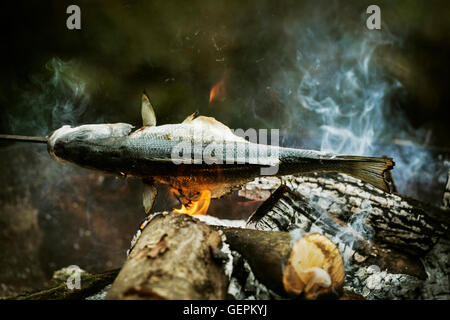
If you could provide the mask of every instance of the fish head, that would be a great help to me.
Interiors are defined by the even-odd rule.
[[[114,124],[92,124],[73,127],[66,125],[56,130],[49,135],[47,145],[48,151],[52,158],[58,161],[67,160],[65,155],[58,151],[58,146],[63,146],[65,151],[71,148],[75,148],[79,145],[88,145],[104,139],[125,137],[129,135],[134,126],[124,123],[116,123]]]

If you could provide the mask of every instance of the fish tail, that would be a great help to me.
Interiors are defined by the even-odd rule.
[[[389,182],[388,183],[387,171],[391,170],[395,164],[392,158],[365,157],[355,156],[339,156],[339,171],[354,177],[370,184],[378,188],[387,192],[391,192],[391,188]]]

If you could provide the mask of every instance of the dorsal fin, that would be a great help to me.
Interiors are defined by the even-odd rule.
[[[233,141],[248,142],[245,139],[234,134],[230,128],[213,117],[199,116],[189,122],[193,125],[197,126],[202,129],[205,136],[210,136],[219,137],[226,140]]]
[[[193,113],[187,117],[185,119],[182,123],[189,123],[193,121],[199,114],[199,112],[197,111]]]
[[[141,109],[141,113],[143,122],[143,126],[155,126],[156,124],[156,118],[154,110],[150,102],[150,100],[146,92],[144,91],[142,95]]]

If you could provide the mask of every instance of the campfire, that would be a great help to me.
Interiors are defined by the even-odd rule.
[[[264,197],[268,189],[272,193],[247,220],[234,220],[218,219],[211,216],[212,212],[207,215],[195,216],[205,212],[194,208],[204,208],[202,198],[192,206],[192,210],[177,210],[152,214],[135,237],[127,261],[108,294],[109,299],[135,299],[157,297],[164,297],[168,299],[223,299],[229,294],[235,298],[280,299],[299,296],[308,299],[334,298],[345,299],[398,299],[423,297],[430,298],[434,293],[447,291],[445,283],[427,277],[430,272],[437,274],[447,272],[431,261],[444,261],[447,257],[441,255],[448,247],[447,233],[448,216],[445,211],[396,194],[388,194],[356,179],[341,174],[323,175],[314,174],[301,177],[285,176],[282,182],[271,179],[260,178],[249,184],[242,193],[254,198],[257,193]],[[185,280],[192,284],[187,286],[183,292],[172,290],[170,285],[161,285],[180,272],[184,273]],[[149,280],[130,293],[129,273],[142,272],[141,276]],[[148,276],[163,264],[165,268],[161,278],[153,280]],[[207,294],[194,288],[193,283],[200,283],[209,288]],[[176,267],[187,259],[184,254],[192,256],[192,265],[183,263],[183,271]],[[193,270],[199,263],[205,268],[204,278]],[[179,245],[198,249],[180,254]],[[187,238],[178,232],[179,224],[184,226]],[[178,213],[195,214],[192,219]],[[211,251],[210,260],[205,261],[205,254]],[[351,217],[346,212],[354,212]]]
[[[211,194],[209,190],[203,190],[200,195],[200,196],[199,200],[195,201],[193,201],[185,207],[183,204],[181,209],[175,209],[172,211],[174,211],[181,214],[194,215],[206,215],[206,214],[208,210],[211,199]]]
[[[449,240],[448,234],[449,218],[445,208],[437,208],[399,194],[390,171],[394,165],[393,158],[350,156],[320,151],[297,149],[255,143],[237,135],[227,126],[213,118],[191,114],[180,124],[156,126],[156,115],[148,95],[143,92],[141,108],[143,127],[133,131],[131,125],[122,123],[85,125],[77,127],[63,126],[46,138],[8,135],[0,136],[4,139],[24,142],[45,143],[52,158],[58,161],[70,161],[80,165],[116,174],[124,179],[141,177],[143,184],[143,204],[147,217],[134,236],[127,259],[106,295],[108,299],[245,299],[283,299],[292,298],[315,299],[374,299],[429,298],[447,290],[448,285],[430,278],[429,274],[443,274],[447,273],[444,251],[448,250]],[[236,221],[214,218],[214,210],[209,210],[212,199],[223,198],[239,188],[239,196],[259,205],[245,220]],[[152,210],[158,193],[156,184],[168,185],[172,193],[181,203],[181,208],[162,212]],[[161,145],[171,146],[171,160],[166,154],[167,147],[159,149]],[[271,168],[272,176],[262,174],[267,167]],[[205,152],[209,148],[215,151],[214,156]],[[442,202],[447,205],[446,194]]]
[[[188,9],[163,2],[133,1],[122,4],[78,4],[69,9],[54,1],[20,21],[27,6],[20,5],[5,38],[9,49],[2,85],[3,113],[0,123],[3,177],[0,199],[1,250],[0,296],[13,299],[272,300],[351,300],[450,299],[450,170],[448,127],[444,112],[448,107],[448,74],[441,72],[448,57],[446,20],[437,18],[435,7],[422,16],[418,5],[408,12],[404,2],[367,7],[338,1],[325,5],[310,1],[252,3],[227,4],[192,2]],[[406,20],[421,16],[420,24]],[[43,10],[51,7],[45,20]]]

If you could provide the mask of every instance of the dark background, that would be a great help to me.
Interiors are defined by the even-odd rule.
[[[327,96],[343,108],[349,104],[357,115],[362,105],[378,90],[383,98],[374,104],[383,114],[363,119],[361,126],[348,125],[358,137],[375,129],[370,145],[363,150],[365,154],[393,156],[398,165],[393,172],[401,193],[439,206],[445,180],[450,146],[448,123],[450,34],[449,6],[447,1],[93,1],[2,1],[1,14],[0,133],[44,136],[64,124],[124,122],[140,126],[140,94],[144,88],[148,91],[157,114],[158,124],[181,122],[193,110],[214,117],[232,128],[280,128],[284,145],[305,148],[322,148],[324,136],[322,125],[337,124],[305,106],[299,96],[310,96],[320,102],[327,102]],[[51,160],[43,146],[2,143],[0,147],[2,171],[0,193],[0,296],[40,286],[49,279],[53,271],[70,264],[76,264],[92,272],[120,267],[132,236],[143,217],[140,182],[107,176]],[[244,218],[256,205],[236,207],[236,202],[242,200],[235,195],[231,200],[213,201],[210,213],[221,217]],[[366,9],[369,4],[380,5],[383,22],[381,31],[368,31],[365,26]],[[71,31],[66,28],[66,7],[77,3],[81,9],[81,30]],[[348,70],[354,70],[359,88],[336,92],[335,76],[348,74]],[[169,210],[179,203],[163,189],[155,210]],[[374,35],[378,42],[369,54],[364,51],[365,39]],[[338,151],[352,152],[357,149],[345,144]],[[218,94],[210,102],[210,91],[217,84]],[[309,73],[317,84],[302,82]],[[370,68],[364,72],[364,57],[369,57]],[[341,128],[348,120],[339,119]]]

